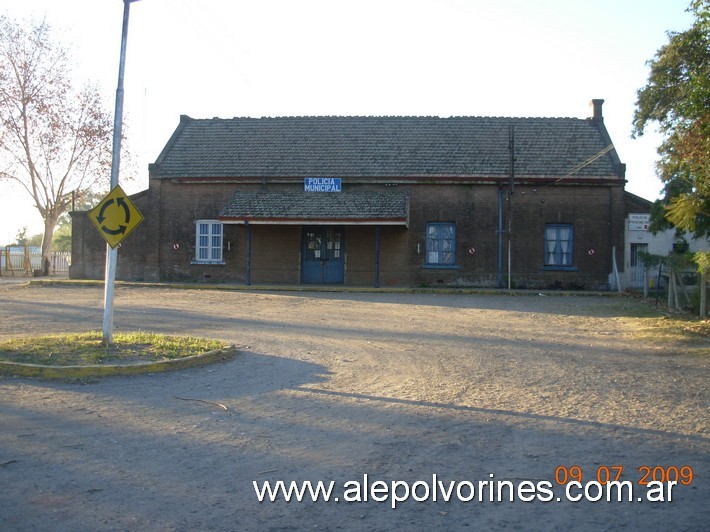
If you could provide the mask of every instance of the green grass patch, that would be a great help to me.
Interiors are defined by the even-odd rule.
[[[624,318],[633,338],[640,341],[665,346],[671,349],[692,353],[710,355],[710,320],[703,320],[687,315],[680,314],[676,315],[668,315],[645,318]]]
[[[127,364],[138,362],[159,361],[187,357],[226,347],[226,343],[220,341],[184,336],[169,336],[146,332],[113,333],[113,345],[106,347],[102,345],[102,332],[92,332],[72,334],[62,334],[21,338],[0,342],[0,361],[61,366],[80,365]]]

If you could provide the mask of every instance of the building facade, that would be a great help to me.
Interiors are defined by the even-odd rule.
[[[118,278],[151,281],[193,281],[250,284],[328,284],[350,286],[481,286],[602,289],[607,287],[615,249],[623,256],[625,207],[625,166],[620,161],[603,122],[602,100],[592,100],[592,118],[400,117],[315,117],[195,119],[184,116],[156,162],[149,167],[149,189],[131,197],[146,219],[123,243],[119,252]],[[75,278],[102,278],[105,247],[84,213],[73,213],[73,263],[70,275]]]
[[[659,283],[658,274],[658,267],[654,266],[652,270],[643,263],[643,255],[648,254],[660,256],[666,256],[676,250],[679,245],[687,245],[687,250],[692,253],[710,250],[710,243],[707,238],[697,237],[689,232],[680,232],[675,229],[669,229],[655,233],[649,231],[652,202],[639,197],[627,192],[627,216],[624,227],[625,231],[624,269],[625,275],[619,278],[619,284],[622,290],[627,289],[637,290],[654,287]],[[695,267],[691,267],[688,273],[695,273]],[[660,284],[664,286],[665,278],[661,277]],[[611,282],[614,287],[618,286],[615,282]]]

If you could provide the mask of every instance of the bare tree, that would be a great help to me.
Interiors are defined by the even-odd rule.
[[[45,230],[42,243],[43,273],[48,275],[51,262],[52,237],[60,216],[70,208],[72,192],[79,196],[100,182],[107,188],[111,161],[112,117],[105,109],[98,88],[89,84],[77,89],[72,82],[68,50],[52,39],[50,26],[44,21],[21,24],[0,15],[0,179],[16,181],[31,196],[44,221]]]

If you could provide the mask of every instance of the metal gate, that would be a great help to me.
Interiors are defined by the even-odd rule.
[[[627,275],[627,288],[636,289],[643,288],[645,276],[644,275],[646,269],[642,259],[639,255],[639,253],[648,253],[648,243],[630,243],[630,250],[629,271]]]
[[[344,280],[344,252],[343,231],[342,227],[322,226],[312,226],[303,228],[302,245],[302,282],[310,284],[342,284]]]

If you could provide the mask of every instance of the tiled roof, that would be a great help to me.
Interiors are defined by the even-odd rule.
[[[602,120],[569,118],[413,117],[302,117],[211,119],[193,119],[183,116],[177,129],[150,171],[152,177],[179,178],[222,177],[312,177],[316,176],[367,177],[463,176],[484,177],[508,176],[509,171],[509,131],[512,124],[515,132],[515,175],[522,177],[563,177],[601,152],[611,143]],[[616,150],[612,150],[575,172],[578,177],[617,177],[622,175]]]
[[[221,211],[218,217],[224,221],[265,221],[289,223],[318,221],[344,223],[355,223],[374,222],[396,224],[408,224],[409,201],[407,193],[395,192],[377,192],[369,191],[333,193],[319,193],[298,191],[288,192],[244,192],[238,191]]]

